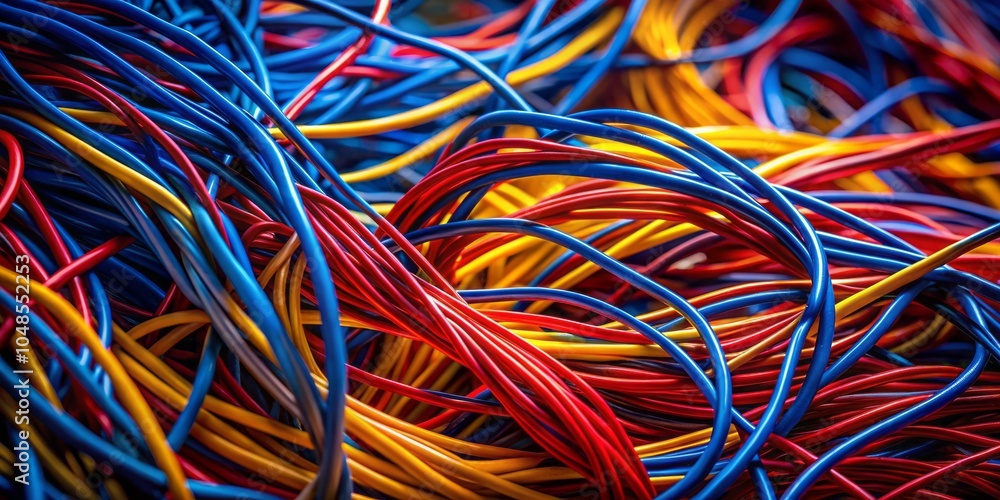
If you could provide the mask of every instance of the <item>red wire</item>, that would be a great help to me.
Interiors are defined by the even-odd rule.
[[[329,81],[342,73],[344,69],[352,65],[360,55],[367,51],[374,38],[374,33],[366,30],[353,44],[346,49],[323,70],[286,106],[284,113],[290,120],[295,120]],[[391,0],[376,0],[373,13],[371,17],[373,24],[384,24],[387,20],[389,11],[391,7]]]
[[[22,150],[17,140],[9,133],[5,131],[0,131],[0,140],[8,154],[7,178],[0,193],[0,220],[5,217],[17,195],[18,189],[22,182],[24,171],[24,158]]]

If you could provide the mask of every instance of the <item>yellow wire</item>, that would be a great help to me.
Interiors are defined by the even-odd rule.
[[[468,117],[462,119],[438,132],[421,144],[402,154],[377,165],[360,170],[341,174],[342,179],[348,183],[355,183],[369,181],[390,175],[420,160],[427,158],[450,142],[472,121],[473,117]]]
[[[197,235],[192,214],[186,204],[159,185],[103,153],[84,141],[72,135],[48,121],[34,114],[14,108],[0,108],[1,112],[25,122],[41,130],[96,167],[118,179],[128,186],[164,208],[180,221],[192,235]]]
[[[142,396],[133,380],[117,359],[105,348],[97,334],[89,324],[85,322],[76,309],[59,294],[37,283],[32,286],[32,298],[45,308],[67,326],[67,331],[77,338],[91,351],[95,362],[105,370],[122,405],[133,417],[143,435],[153,457],[166,476],[169,490],[178,500],[192,500],[193,496],[188,488],[185,477],[177,457],[167,444],[166,437],[153,412]],[[12,291],[17,283],[17,275],[10,269],[0,268],[0,284]]]

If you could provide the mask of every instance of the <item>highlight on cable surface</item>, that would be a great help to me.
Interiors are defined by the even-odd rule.
[[[0,3],[0,407],[0,499],[431,499],[1000,498],[1000,5],[991,0],[133,0],[5,0]]]

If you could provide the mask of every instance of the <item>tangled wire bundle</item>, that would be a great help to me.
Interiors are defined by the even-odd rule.
[[[0,405],[0,497],[29,499],[550,498],[1000,498],[1000,207],[1000,6],[990,0],[709,0],[478,0],[135,0],[4,0],[0,5]]]

